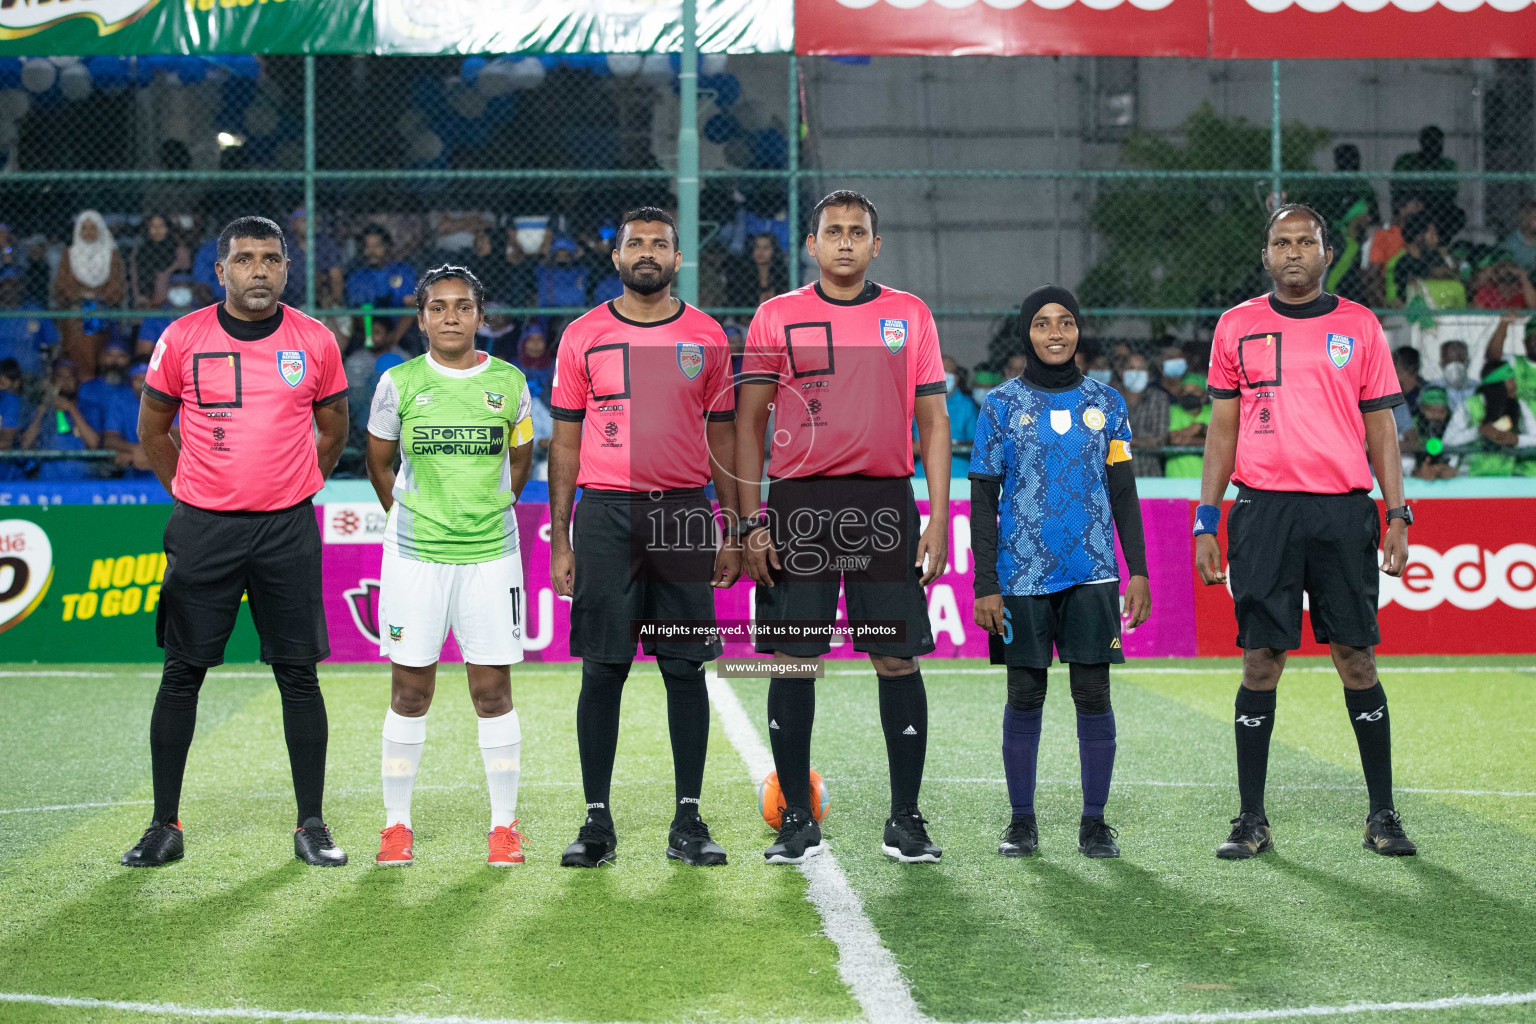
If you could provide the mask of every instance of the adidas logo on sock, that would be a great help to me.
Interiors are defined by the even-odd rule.
[[[777,730],[780,729],[775,719],[770,719],[769,728],[773,730]]]
[[[916,736],[917,732],[913,726],[909,724],[909,726],[903,731],[902,735],[909,736]]]

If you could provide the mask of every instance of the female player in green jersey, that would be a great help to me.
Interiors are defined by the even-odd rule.
[[[484,287],[467,268],[442,265],[421,277],[416,294],[418,324],[428,340],[428,352],[388,370],[379,381],[368,424],[367,471],[388,516],[384,541],[379,619],[381,653],[392,661],[392,697],[383,728],[382,775],[386,822],[376,863],[405,866],[414,860],[410,803],[442,646],[451,627],[465,660],[491,800],[488,864],[500,867],[524,862],[515,813],[522,733],[510,690],[510,665],[522,660],[523,585],[515,502],[530,474],[533,444],[530,396],[521,370],[475,349],[474,338],[484,316]]]

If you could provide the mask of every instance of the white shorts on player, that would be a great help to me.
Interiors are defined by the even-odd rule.
[[[381,654],[402,667],[424,667],[438,662],[450,627],[466,663],[488,666],[510,665],[524,660],[521,638],[525,609],[521,558],[519,552],[487,562],[456,564],[411,560],[387,551],[383,554],[379,618]]]

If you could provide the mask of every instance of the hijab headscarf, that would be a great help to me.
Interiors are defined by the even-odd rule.
[[[136,251],[136,264],[140,287],[147,290],[162,271],[167,270],[176,260],[177,243],[173,234],[168,230],[166,237],[158,242],[148,237],[147,230]],[[170,228],[169,218],[161,217]],[[147,227],[147,221],[152,218],[145,218]]]
[[[1024,353],[1027,363],[1022,377],[1029,383],[1041,388],[1057,390],[1075,387],[1083,378],[1075,363],[1075,348],[1066,362],[1056,366],[1046,364],[1037,353],[1030,336],[1030,324],[1044,306],[1055,303],[1064,307],[1077,321],[1080,333],[1082,328],[1081,317],[1076,297],[1071,291],[1056,285],[1045,285],[1035,289],[1026,296],[1021,305],[1021,324],[1024,336]]]
[[[87,209],[77,215],[74,226],[73,241],[68,250],[70,270],[76,279],[87,288],[95,289],[104,285],[110,276],[115,243],[112,235],[101,215],[96,211]],[[85,242],[82,237],[82,229],[87,220],[96,224],[97,236],[94,242]]]

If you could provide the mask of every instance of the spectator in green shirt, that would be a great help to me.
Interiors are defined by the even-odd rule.
[[[1212,406],[1206,396],[1204,386],[1193,381],[1180,386],[1177,403],[1170,406],[1167,442],[1169,446],[1203,446],[1208,426],[1211,422]],[[1165,461],[1164,476],[1172,478],[1201,478],[1203,471],[1203,456],[1199,454],[1178,454],[1168,456]]]

